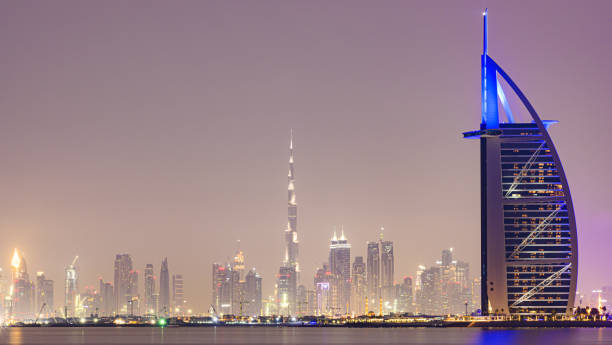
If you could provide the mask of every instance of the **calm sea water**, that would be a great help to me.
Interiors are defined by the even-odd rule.
[[[158,328],[2,328],[0,332],[0,344],[20,345],[25,344],[148,344],[170,344],[174,345],[189,344],[247,344],[251,345],[268,344],[301,344],[305,345],[316,344],[412,344],[435,345],[466,344],[509,345],[532,345],[536,344],[555,345],[574,345],[583,344],[587,345],[612,344],[612,329],[538,329],[486,330],[475,328],[420,329],[406,328],[371,328],[367,329],[335,328],[169,328],[162,329]]]

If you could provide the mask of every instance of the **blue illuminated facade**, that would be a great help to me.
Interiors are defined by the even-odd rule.
[[[557,121],[543,121],[519,88],[503,69],[488,55],[487,42],[487,11],[484,15],[484,33],[482,63],[482,120],[480,130],[464,133],[465,138],[480,138],[481,164],[481,245],[482,309],[485,314],[519,315],[523,316],[565,314],[571,313],[575,299],[578,263],[576,222],[569,188],[561,162],[548,132],[548,127]],[[533,122],[516,123],[498,77],[504,80],[525,107]],[[507,122],[501,123],[498,101],[502,106]]]

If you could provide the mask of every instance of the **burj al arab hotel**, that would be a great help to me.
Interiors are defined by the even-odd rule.
[[[576,221],[568,182],[559,156],[548,132],[549,127],[558,121],[542,120],[524,94],[506,72],[488,55],[487,40],[487,11],[484,15],[484,33],[482,61],[482,118],[479,130],[464,133],[464,138],[474,138],[480,140],[481,178],[481,241],[482,309],[484,314],[516,315],[527,316],[563,314],[570,313],[574,305],[578,267],[578,253]],[[525,108],[530,118],[528,122],[516,122],[502,86],[515,95]]]

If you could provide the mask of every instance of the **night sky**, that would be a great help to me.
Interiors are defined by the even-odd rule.
[[[576,212],[579,240],[579,290],[590,290],[612,283],[608,259],[612,237],[609,135],[612,131],[611,1],[474,1],[42,1],[4,1],[0,3],[0,232],[0,267],[8,270],[13,247],[23,251],[32,278],[40,270],[55,280],[56,307],[63,305],[63,269],[79,254],[80,288],[97,285],[97,276],[112,282],[114,254],[130,253],[139,272],[150,262],[158,275],[162,258],[168,256],[170,274],[183,273],[188,304],[196,311],[206,311],[210,302],[211,263],[226,261],[235,251],[239,239],[248,265],[263,274],[264,296],[270,295],[283,254],[283,231],[286,227],[288,141],[290,128],[295,132],[295,164],[302,283],[310,287],[315,268],[326,260],[333,227],[343,225],[354,255],[365,255],[365,241],[377,239],[379,227],[385,226],[385,239],[394,240],[396,280],[414,275],[418,264],[433,265],[443,248],[454,247],[457,258],[469,261],[473,276],[478,274],[480,235],[479,142],[462,138],[462,132],[477,129],[480,121],[480,56],[482,48],[482,10],[489,7],[489,54],[514,78],[543,119],[561,120],[550,132],[566,169]],[[514,114],[523,122],[529,118],[511,96]]]

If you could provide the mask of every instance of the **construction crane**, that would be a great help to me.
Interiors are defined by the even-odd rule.
[[[76,255],[71,264],[72,267],[74,267],[79,257],[80,256]]]
[[[44,302],[41,307],[38,314],[37,313],[35,321],[34,323],[35,325],[37,324],[41,314],[42,314],[43,310],[47,305],[46,302]]]

